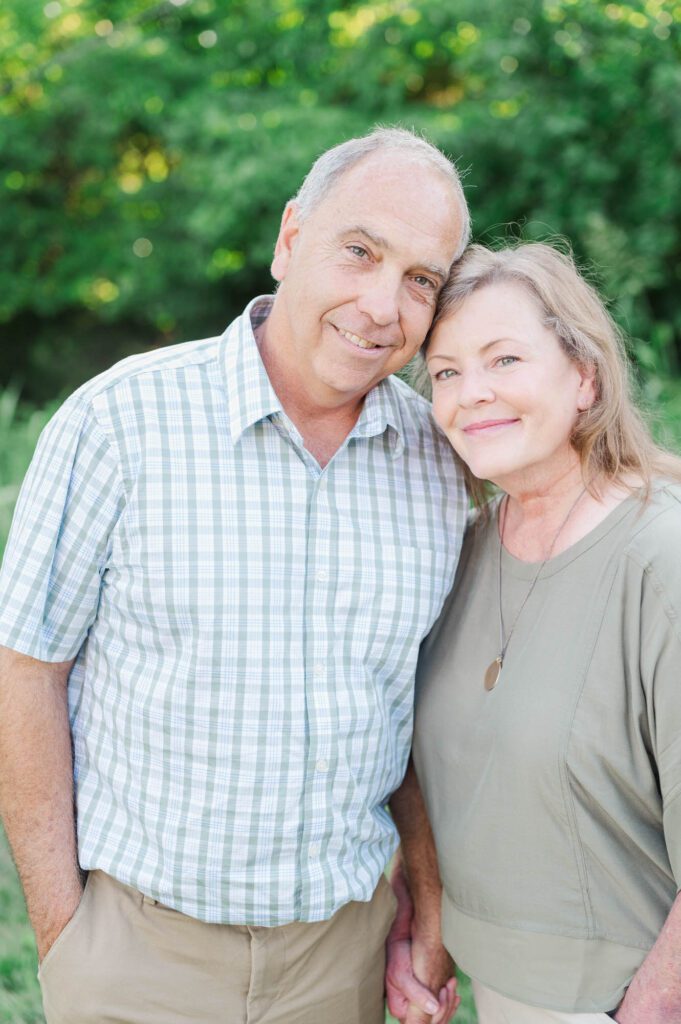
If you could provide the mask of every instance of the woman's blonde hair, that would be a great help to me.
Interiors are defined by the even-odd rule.
[[[455,265],[441,294],[436,315],[421,353],[425,356],[430,339],[439,325],[455,312],[472,293],[488,285],[511,282],[521,285],[539,304],[545,326],[552,330],[569,359],[582,368],[593,370],[596,395],[593,405],[578,415],[570,441],[580,457],[584,479],[595,491],[600,483],[615,481],[626,483],[628,478],[641,479],[648,494],[653,478],[660,476],[681,481],[681,460],[656,444],[634,400],[629,364],[622,335],[596,291],[579,272],[572,256],[544,243],[520,243],[514,246],[493,250],[480,245],[471,245]],[[489,495],[489,485],[464,468],[470,492],[476,504],[482,504]]]

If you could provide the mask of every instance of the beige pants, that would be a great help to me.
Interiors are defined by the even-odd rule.
[[[294,923],[274,928],[206,924],[169,909],[100,872],[91,872],[79,907],[42,962],[39,972],[47,1024],[383,1024],[384,942],[395,911],[396,900],[383,877],[370,903],[349,903],[329,921],[311,924]]]
[[[612,1024],[612,1018],[605,1012],[577,1013],[569,1013],[536,1007],[518,1002],[500,994],[473,980],[472,985],[478,1017],[478,1024]]]

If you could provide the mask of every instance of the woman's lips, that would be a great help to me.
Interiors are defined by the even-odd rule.
[[[504,428],[515,424],[519,422],[519,418],[508,418],[504,419],[491,419],[468,424],[461,428],[462,432],[468,436],[478,436],[495,432]]]

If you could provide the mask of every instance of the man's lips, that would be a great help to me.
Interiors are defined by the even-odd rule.
[[[479,436],[486,433],[491,433],[519,422],[519,418],[504,418],[502,419],[489,419],[468,424],[460,428],[465,435],[469,436]]]
[[[372,352],[394,346],[390,343],[377,341],[356,333],[344,328],[333,325],[342,338],[355,348],[361,351]]]

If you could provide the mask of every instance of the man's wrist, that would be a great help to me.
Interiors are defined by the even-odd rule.
[[[411,932],[412,938],[421,942],[425,945],[434,948],[442,946],[441,917],[439,905],[425,912],[422,907],[415,910],[411,925]]]
[[[42,960],[71,919],[75,913],[83,896],[84,885],[81,881],[80,872],[68,888],[62,890],[58,901],[52,901],[48,907],[44,907],[39,910],[29,908],[29,915],[36,939],[39,960]]]

